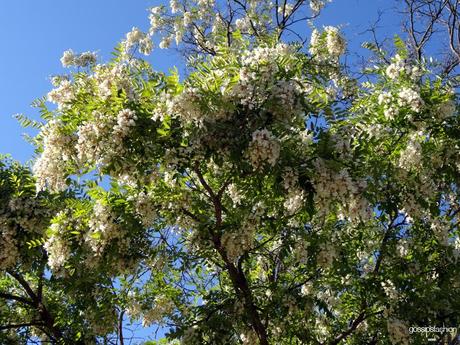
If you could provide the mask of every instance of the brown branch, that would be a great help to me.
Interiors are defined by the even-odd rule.
[[[34,326],[39,327],[43,326],[43,324],[36,322],[30,322],[28,323],[9,324],[4,325],[0,325],[0,330],[17,329],[19,328],[30,327]]]
[[[119,316],[118,329],[119,343],[120,345],[124,345],[123,328],[123,323],[124,311],[121,311]]]
[[[382,313],[382,311],[380,311],[366,315],[366,311],[362,311],[351,324],[349,328],[348,329],[344,331],[330,342],[329,341],[329,345],[336,345],[338,344],[352,334],[362,322],[366,320],[366,318],[371,317],[369,316],[377,315]]]
[[[353,333],[359,325],[359,324],[365,320],[366,316],[365,312],[363,310],[352,323],[350,327],[348,329],[343,332],[329,343],[331,345],[336,345]]]
[[[6,293],[0,292],[0,298],[6,299],[9,300],[14,300],[21,303],[34,307],[35,305],[33,301],[21,296],[18,296]]]
[[[53,336],[56,341],[62,339],[62,334],[61,330],[56,327],[55,324],[54,318],[44,304],[42,299],[34,292],[27,281],[19,274],[15,272],[8,270],[7,273],[19,282],[19,283],[23,288],[27,294],[31,299],[34,307],[38,312],[42,321],[44,322],[45,326],[49,329]]]
[[[241,267],[237,268],[233,262],[229,259],[225,249],[222,246],[220,234],[212,229],[211,232],[212,241],[215,248],[221,257],[229,274],[232,284],[237,295],[244,301],[244,305],[247,312],[253,329],[256,333],[259,339],[261,345],[268,345],[268,335],[265,327],[262,322],[254,302],[253,296],[246,277]],[[199,168],[199,162],[195,162],[194,171],[197,175],[204,189],[208,192],[210,200],[213,204],[216,218],[216,229],[220,228],[222,224],[222,207],[221,200],[222,192],[225,188],[221,187],[217,195],[207,182]]]

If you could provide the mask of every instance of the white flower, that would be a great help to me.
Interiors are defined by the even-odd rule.
[[[92,52],[84,52],[80,54],[76,54],[70,49],[66,51],[63,54],[62,58],[60,60],[63,66],[64,67],[68,67],[72,66],[79,67],[86,67],[95,64],[97,59],[96,53]]]
[[[288,196],[283,205],[286,211],[285,210],[286,215],[290,216],[294,214],[303,206],[305,197],[303,191],[301,190],[293,190]]]
[[[399,70],[398,66],[394,64],[390,64],[386,69],[386,75],[391,79],[396,79],[399,75]]]
[[[320,246],[320,250],[317,256],[317,261],[318,265],[325,269],[330,268],[335,260],[337,259],[338,255],[338,254],[335,248],[332,244],[328,243],[322,243]]]
[[[76,60],[75,62],[77,66],[82,67],[86,67],[95,64],[97,59],[96,53],[87,51],[89,52],[84,52],[78,55],[77,54]]]
[[[117,123],[114,127],[113,131],[116,137],[122,138],[126,136],[132,127],[134,127],[136,123],[135,123],[137,119],[137,116],[134,111],[133,111],[129,109],[122,109],[117,115]]]
[[[326,43],[327,49],[330,55],[334,57],[338,57],[344,53],[346,48],[346,42],[344,38],[342,37],[338,28],[331,26],[327,26],[325,27],[325,31],[327,34],[326,39]]]
[[[238,18],[235,22],[236,27],[239,31],[244,32],[248,32],[251,26],[250,23],[250,19],[247,17],[243,17],[245,18]]]
[[[424,102],[419,93],[419,92],[414,89],[406,87],[403,87],[398,94],[398,104],[401,106],[408,106],[415,112],[420,112],[424,103]]]
[[[153,44],[149,36],[141,31],[137,27],[133,27],[131,31],[126,34],[126,38],[124,42],[125,51],[128,52],[129,50],[137,45],[139,46],[139,50],[143,55],[148,55],[152,52]]]
[[[325,5],[326,1],[324,0],[310,0],[310,7],[313,13],[316,14],[320,12],[323,8]],[[326,0],[329,1],[331,0]]]
[[[310,40],[310,48],[309,50],[312,55],[317,55],[318,53],[318,48],[320,44],[321,36],[320,32],[315,28],[316,29],[313,29]]]
[[[16,233],[13,229],[5,224],[0,223],[0,269],[6,269],[10,268],[14,266],[19,257],[18,242],[15,237]]]
[[[409,342],[409,337],[408,326],[400,320],[392,318],[387,321],[387,327],[389,336],[392,344],[407,345],[411,342]]]
[[[325,35],[325,48],[323,45],[323,35],[316,29],[313,30],[311,35],[309,51],[314,57],[320,61],[327,61],[332,59],[335,63],[337,60],[346,50],[346,42],[342,35],[337,27],[329,26],[324,27]]]
[[[301,287],[301,295],[306,296],[310,294],[311,294],[313,287],[311,282],[305,282]]]
[[[249,155],[249,159],[255,170],[265,163],[267,163],[273,167],[276,163],[280,154],[280,146],[279,142],[275,136],[271,132],[266,129],[256,130],[252,135],[252,140],[249,146],[248,151]]]
[[[150,13],[153,15],[159,15],[161,14],[163,9],[162,6],[155,6],[150,9]]]
[[[401,153],[398,164],[399,167],[406,170],[410,170],[415,167],[419,167],[422,162],[422,147],[420,143],[417,135],[415,134],[410,137],[406,147]]]
[[[153,43],[149,36],[145,36],[139,43],[139,50],[142,54],[147,56],[148,55],[152,52],[153,47]]]
[[[159,46],[160,49],[165,49],[169,48],[169,47],[171,43],[171,37],[169,36],[167,36],[163,38],[160,43]]]
[[[235,184],[229,184],[227,188],[228,194],[232,201],[234,205],[235,206],[240,204],[242,200],[243,196]]]
[[[129,45],[133,45],[137,43],[142,39],[144,38],[144,34],[138,29],[139,28],[133,27],[131,31],[126,34],[126,44]]]
[[[180,8],[180,4],[178,0],[170,0],[170,4],[171,12],[174,14],[178,12],[179,12]]]
[[[288,167],[284,170],[282,177],[283,179],[283,186],[286,191],[291,191],[295,189],[297,187],[298,183],[298,172],[293,169],[294,168]]]
[[[64,52],[62,57],[60,60],[63,67],[68,67],[74,64],[75,55],[73,51],[70,49]]]
[[[148,227],[151,226],[156,219],[157,218],[157,214],[154,203],[152,201],[150,195],[144,192],[140,192],[135,200],[135,208],[136,212],[139,216],[144,226]]]
[[[391,64],[386,67],[385,73],[389,78],[393,80],[403,75],[410,77],[410,79],[416,81],[421,75],[422,77],[423,71],[417,66],[415,66],[408,61],[404,59],[399,55],[395,55],[392,60]]]
[[[378,97],[378,103],[381,105],[387,105],[391,103],[392,101],[392,96],[390,92],[386,91],[387,92],[382,92]]]
[[[122,237],[122,229],[115,221],[116,216],[113,212],[110,206],[104,204],[99,200],[94,204],[93,214],[89,221],[88,225],[90,230],[86,236],[86,241],[96,256],[100,256],[107,245],[111,240]]]
[[[65,263],[68,259],[71,253],[70,249],[68,245],[63,238],[62,238],[57,234],[53,235],[46,240],[44,247],[47,252],[48,256],[48,264],[53,272],[59,272],[63,268]],[[57,224],[52,224],[51,229],[54,226],[60,226]]]
[[[188,27],[192,22],[192,13],[190,12],[185,12],[183,16],[183,23],[184,27]]]
[[[72,101],[75,97],[74,92],[74,88],[71,82],[67,80],[62,80],[59,85],[59,86],[52,90],[47,94],[47,99],[49,102],[57,104],[59,109],[62,109],[68,105],[68,103]]]
[[[33,167],[33,171],[36,178],[37,191],[43,190],[47,188],[53,191],[61,191],[67,188],[66,177],[67,179],[67,165],[75,154],[75,136],[63,133],[60,122],[55,121],[51,121],[42,129],[41,133],[43,136],[43,152],[36,161]]]

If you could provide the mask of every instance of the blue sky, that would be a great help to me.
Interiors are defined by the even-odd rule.
[[[112,49],[132,27],[136,26],[144,30],[148,28],[147,8],[166,2],[159,0],[38,0],[0,0],[0,7],[0,77],[0,153],[10,153],[15,159],[24,162],[32,158],[33,148],[21,136],[25,131],[12,116],[17,113],[36,116],[36,111],[29,106],[34,99],[44,95],[51,89],[50,76],[64,72],[59,60],[63,52],[70,48],[77,52],[90,50],[98,52],[100,62],[110,60]],[[365,38],[358,34],[368,28],[370,23],[377,18],[377,9],[390,9],[392,0],[335,0],[324,12],[317,25],[341,25],[350,43],[351,50],[356,50]],[[155,50],[149,59],[155,68],[165,71],[174,66],[182,66],[182,61],[173,51]],[[396,16],[388,15],[384,21],[381,30],[382,36],[399,30]],[[141,335],[147,335],[145,330]]]

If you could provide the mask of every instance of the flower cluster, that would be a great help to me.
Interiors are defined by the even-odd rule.
[[[416,80],[422,76],[423,72],[420,68],[407,60],[403,58],[398,54],[393,57],[391,65],[388,65],[385,71],[386,75],[391,79],[396,79],[403,75],[408,77],[412,80]]]
[[[69,67],[73,66],[78,67],[86,67],[95,65],[97,60],[97,55],[93,52],[85,52],[78,54],[74,53],[70,48],[69,50],[65,51],[62,56],[61,61],[63,67]]]
[[[393,345],[394,344],[407,345],[411,342],[409,340],[408,327],[405,323],[400,320],[392,318],[388,320],[387,324],[388,334]]]
[[[337,27],[330,26],[326,26],[323,33],[320,33],[316,28],[312,32],[310,42],[310,52],[316,60],[323,62],[335,62],[342,55],[343,55],[346,49],[346,40],[345,40]]]
[[[285,44],[278,44],[272,47],[257,47],[240,54],[233,54],[230,60],[222,60],[221,56],[212,57],[209,62],[213,67],[213,73],[202,73],[192,74],[177,94],[164,93],[159,106],[155,109],[153,119],[164,119],[166,115],[178,117],[188,122],[192,122],[201,126],[231,119],[235,115],[235,108],[239,103],[246,108],[274,114],[278,119],[288,122],[297,116],[301,114],[300,96],[302,92],[301,82],[296,78],[286,77],[287,73],[292,73],[296,66],[292,47]],[[204,83],[213,87],[203,87]],[[282,60],[283,67],[279,68]]]
[[[47,188],[53,191],[61,191],[67,188],[67,167],[75,157],[75,151],[74,147],[75,139],[74,135],[65,134],[62,123],[56,120],[52,120],[42,129],[41,134],[43,137],[43,151],[41,155],[36,161],[33,167],[33,171],[36,178],[37,190],[39,191]]]
[[[70,256],[71,252],[68,242],[63,236],[67,229],[67,227],[70,223],[64,219],[60,219],[62,221],[51,224],[50,229],[52,231],[52,235],[45,241],[44,247],[47,252],[48,256],[48,264],[51,269],[54,273],[58,273],[64,266]],[[57,217],[62,218],[58,213]]]
[[[143,327],[148,327],[153,324],[162,324],[163,319],[168,316],[173,312],[175,308],[175,304],[171,299],[164,295],[160,295],[155,298],[154,304],[153,308],[151,308],[143,313],[143,317],[142,322]]]
[[[276,100],[275,107],[272,111],[281,118],[292,117],[293,113],[297,113],[298,101],[298,96],[300,92],[299,82],[292,78],[286,79],[278,76],[280,72],[279,61],[284,60],[283,68],[285,73],[291,71],[295,66],[292,56],[295,52],[291,46],[284,44],[278,44],[273,47],[259,47],[245,52],[241,58],[241,64],[238,83],[228,92],[232,99],[237,100],[250,109],[255,109],[261,106],[269,99]]]
[[[106,65],[97,65],[94,69],[94,74],[90,77],[95,80],[97,88],[97,92],[100,97],[105,100],[112,96],[112,92],[114,91],[118,92],[123,91],[130,99],[134,99],[134,94],[130,79],[128,73],[126,65],[120,64],[115,64],[110,66]]]
[[[221,238],[222,245],[225,249],[228,257],[230,261],[235,261],[240,256],[253,247],[255,238],[256,230],[259,223],[259,219],[266,207],[260,202],[253,206],[253,208],[250,214],[243,222],[237,231],[228,231],[224,232]]]
[[[390,91],[385,91],[381,92],[378,96],[378,104],[383,106],[384,110],[384,114],[385,118],[389,120],[393,120],[399,112],[399,107],[409,107],[413,111],[417,113],[421,111],[424,104],[424,102],[419,92],[415,88],[403,87],[395,97]]]
[[[206,115],[205,111],[202,111],[202,107],[200,106],[200,102],[202,98],[200,90],[194,87],[185,87],[183,91],[171,100],[167,100],[166,107],[166,111],[171,114],[175,114],[179,116],[186,121],[201,122],[206,118],[205,115]],[[164,115],[157,112],[155,116],[157,118],[164,118]],[[158,108],[157,111],[161,111]]]
[[[328,242],[326,242],[321,244],[319,249],[320,249],[317,255],[317,264],[323,268],[326,269],[331,267],[336,259],[338,258],[338,253],[334,245]]]
[[[398,109],[392,104],[393,100],[393,97],[391,93],[387,91],[380,93],[378,97],[378,103],[379,105],[383,105],[384,109],[384,114],[385,118],[389,120],[393,120],[397,114],[398,113]]]
[[[229,184],[229,185],[227,188],[227,193],[232,201],[234,206],[235,207],[240,204],[241,204],[243,197],[242,193],[235,184]]]
[[[420,112],[424,103],[423,99],[421,97],[419,92],[413,88],[404,87],[399,91],[398,96],[398,104],[401,106],[406,106],[408,107],[415,112]]]
[[[332,0],[310,0],[310,7],[313,13],[316,14],[317,14],[323,9],[327,2],[329,2]]]
[[[47,219],[52,211],[44,206],[42,199],[29,196],[22,196],[20,197],[15,197],[11,198],[8,204],[8,217],[15,220],[13,221],[22,229],[31,234],[36,233],[40,234],[42,231]]]
[[[150,193],[140,192],[134,200],[135,204],[135,209],[142,222],[143,225],[147,227],[151,226],[158,217],[157,212]]]
[[[286,211],[286,214],[289,216],[293,215],[304,205],[305,201],[305,196],[303,191],[302,190],[298,190],[290,193],[285,201],[283,205]]]
[[[248,155],[250,162],[254,169],[257,169],[267,163],[273,167],[276,163],[280,154],[280,144],[276,137],[267,129],[263,129],[261,130],[256,130],[252,135],[252,140],[249,146],[248,151]]]
[[[86,122],[79,127],[77,134],[77,138],[76,150],[80,164],[85,165],[97,164],[102,166],[110,163],[113,158],[118,157],[122,157],[125,151],[123,143],[124,139],[136,124],[137,116],[135,112],[129,109],[124,109],[119,111],[116,117],[110,114],[105,114],[98,111],[94,112],[92,121]]]
[[[328,168],[323,160],[319,159],[315,161],[316,173],[317,175],[314,180],[315,196],[315,203],[318,207],[319,214],[328,214],[331,210],[334,200],[339,203],[339,218],[354,220],[367,220],[372,216],[369,202],[363,197],[363,192],[367,185],[366,181],[362,179],[355,182],[347,169],[341,169],[338,173]]]
[[[254,240],[255,232],[255,225],[251,218],[241,227],[239,232],[225,232],[222,236],[221,241],[224,248],[230,261],[235,261],[239,257],[244,254],[244,252],[252,248]]]
[[[113,133],[117,139],[116,141],[119,141],[125,137],[126,137],[129,132],[130,132],[131,128],[135,126],[137,118],[135,112],[129,109],[122,109],[117,115],[117,123],[113,128]]]
[[[113,240],[121,237],[123,232],[120,226],[116,222],[116,216],[111,210],[110,206],[106,205],[99,201],[97,201],[94,206],[93,217],[89,221],[89,231],[86,237],[86,241],[93,251],[96,256],[102,255],[105,247]]]
[[[149,35],[144,33],[134,26],[131,31],[126,34],[126,38],[123,42],[124,47],[126,52],[128,52],[135,47],[137,47],[141,53],[145,55],[149,55],[153,48],[153,43]]]
[[[0,184],[0,198],[2,198],[2,203],[0,207],[0,270],[9,269],[13,268],[20,260],[23,264],[28,262],[30,252],[23,252],[26,242],[31,240],[35,241],[43,236],[48,221],[53,211],[51,207],[45,203],[41,196],[36,196],[33,189],[27,190],[28,186],[25,179],[17,180],[17,176],[8,171],[9,177],[4,179],[5,170],[2,170],[3,166],[1,166],[2,182]],[[12,181],[21,182],[13,188],[17,188],[20,195],[19,197],[10,189]]]
[[[421,135],[417,133],[411,135],[404,150],[401,153],[398,164],[399,167],[408,171],[414,168],[418,168],[421,166],[422,154],[422,147],[420,143],[420,139]]]
[[[298,172],[290,167],[284,169],[282,184],[284,188],[288,194],[283,206],[284,206],[286,215],[291,216],[295,214],[305,203],[305,192],[299,187],[298,182]]]
[[[19,257],[18,241],[15,237],[16,233],[13,228],[7,225],[5,221],[2,218],[0,221],[0,269],[2,270],[10,268],[15,265]]]
[[[290,120],[294,116],[299,114],[300,116],[302,110],[300,105],[299,98],[301,91],[300,85],[294,80],[279,80],[274,86],[272,92],[273,97],[276,101],[275,105],[273,108],[273,112],[277,118]]]
[[[49,102],[54,103],[58,105],[58,109],[64,109],[69,106],[69,104],[75,97],[75,88],[73,84],[68,80],[63,79],[56,88],[52,90],[48,93],[47,98]]]

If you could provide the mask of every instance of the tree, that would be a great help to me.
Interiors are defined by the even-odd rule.
[[[52,293],[62,292],[72,310],[91,310],[79,320],[63,316],[72,330],[84,327],[94,343],[114,335],[123,344],[123,320],[141,320],[144,325],[164,325],[170,329],[168,339],[187,344],[402,344],[426,342],[426,333],[409,334],[409,327],[442,325],[456,327],[460,321],[459,272],[460,240],[458,230],[459,129],[456,93],[448,79],[432,73],[436,65],[414,55],[401,38],[395,38],[396,55],[390,56],[381,47],[368,43],[374,64],[360,79],[351,77],[341,63],[347,44],[338,28],[313,29],[309,43],[295,31],[297,23],[313,20],[325,3],[320,1],[243,1],[215,2],[207,1],[171,1],[170,7],[152,7],[149,34],[134,28],[116,50],[116,58],[105,64],[97,64],[95,54],[66,51],[62,59],[64,67],[79,67],[67,75],[57,77],[47,99],[58,106],[54,109],[46,107],[46,98],[39,101],[45,123],[36,139],[39,156],[33,167],[38,193],[68,193],[43,236]],[[153,46],[150,36],[160,33],[162,49],[175,39],[179,49],[188,49],[188,73],[182,80],[174,70],[168,75],[156,71],[138,54],[149,54]],[[433,335],[440,341],[449,337],[449,331]],[[79,297],[92,285],[92,298]],[[60,338],[51,334],[49,340]]]
[[[49,222],[57,212],[62,217],[62,203],[70,203],[73,199],[72,195],[62,194],[51,195],[45,192],[36,193],[34,180],[29,169],[23,167],[5,156],[0,163],[0,196],[1,200],[0,217],[1,230],[0,313],[0,341],[4,344],[13,344],[34,342],[40,339],[44,342],[85,344],[92,339],[87,325],[88,315],[84,317],[78,313],[94,304],[94,297],[86,295],[85,289],[91,289],[104,282],[104,276],[93,274],[84,276],[72,273],[73,277],[65,280],[49,274],[49,267],[53,268],[59,265],[59,258],[48,256],[46,250],[52,248],[62,256],[69,254],[66,246],[57,247],[51,236],[45,244],[47,228],[53,229],[55,225]]]

